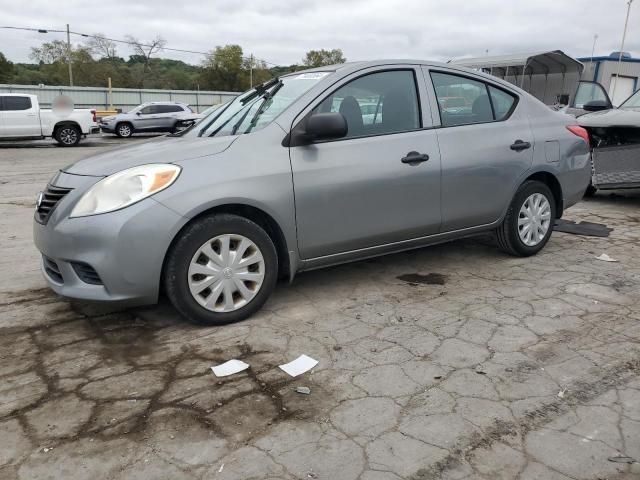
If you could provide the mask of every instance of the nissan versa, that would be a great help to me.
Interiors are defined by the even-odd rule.
[[[35,244],[42,254],[43,274],[53,290],[71,298],[144,304],[155,303],[163,290],[184,317],[211,325],[244,319],[262,307],[280,278],[292,279],[296,272],[422,246],[494,230],[500,248],[511,255],[530,256],[541,250],[551,236],[554,220],[583,196],[590,179],[588,135],[571,117],[553,111],[527,93],[497,78],[444,64],[405,60],[350,63],[293,73],[269,81],[241,95],[183,133],[89,157],[59,171],[38,198],[34,226]]]

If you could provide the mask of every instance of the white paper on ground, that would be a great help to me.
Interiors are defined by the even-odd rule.
[[[619,261],[611,257],[605,253],[603,253],[599,256],[595,257],[596,259],[608,262],[617,262]]]
[[[214,374],[218,377],[222,377],[234,374],[249,368],[249,365],[242,361],[237,359],[233,359],[221,364],[216,366],[212,366],[211,368]]]
[[[295,377],[304,373],[316,366],[319,362],[308,356],[303,354],[293,361],[283,365],[281,365],[278,367],[291,376]]]

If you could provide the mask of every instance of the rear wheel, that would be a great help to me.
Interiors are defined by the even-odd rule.
[[[72,125],[64,125],[57,128],[54,135],[55,140],[62,146],[66,147],[75,146],[80,142],[81,137],[81,133],[80,129],[76,126]]]
[[[510,205],[502,224],[496,231],[497,238],[499,247],[505,252],[515,256],[529,256],[538,253],[547,243],[552,233],[556,209],[554,196],[548,186],[538,181],[526,181],[517,191]]]
[[[243,320],[259,310],[271,294],[277,281],[278,265],[276,249],[268,234],[259,226],[246,218],[228,214],[221,214],[204,217],[187,226],[169,253],[164,276],[165,289],[170,300],[181,315],[190,320],[203,324],[216,325]]]
[[[117,125],[115,130],[118,137],[125,138],[131,137],[133,133],[133,128],[131,124],[129,123],[124,122]]]

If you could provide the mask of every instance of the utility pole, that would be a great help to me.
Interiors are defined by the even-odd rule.
[[[590,62],[593,63],[593,59],[594,55],[596,42],[598,38],[598,34],[595,34],[594,36],[592,50],[591,54],[591,58]]]
[[[627,10],[623,32],[622,40],[619,55],[617,67],[617,72],[615,77],[613,81],[614,81],[611,96],[612,101],[614,100],[617,83],[617,80],[620,74],[620,71],[622,58],[626,36],[629,17],[630,15],[630,11],[633,0],[628,0],[627,6]]]
[[[73,80],[72,63],[71,52],[70,35],[69,24],[66,24],[67,44],[67,59],[68,65],[69,81],[69,85],[73,87]]]
[[[590,64],[591,74],[593,74],[594,67],[593,66],[593,60],[595,49],[596,42],[598,38],[598,34],[594,34],[591,56],[590,60]],[[594,82],[598,80],[594,78]]]

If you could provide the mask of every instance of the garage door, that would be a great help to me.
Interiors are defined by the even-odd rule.
[[[634,91],[634,87],[637,79],[630,77],[625,77],[621,76],[617,78],[617,84],[615,88],[615,97],[613,94],[613,90],[616,79],[614,74],[611,79],[609,90],[609,95],[611,99],[614,106],[618,106],[631,95]]]

